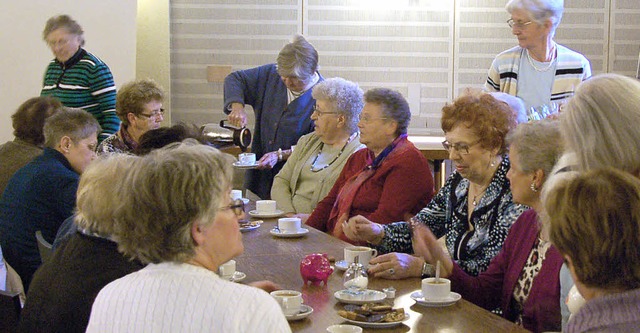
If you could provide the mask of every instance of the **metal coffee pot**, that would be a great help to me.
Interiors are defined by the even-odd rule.
[[[232,145],[237,145],[244,153],[250,145],[252,140],[252,135],[250,130],[245,127],[241,127],[241,128],[226,124],[227,120],[221,120],[218,127],[212,126],[212,124],[204,124],[201,128],[202,133],[206,139],[208,141],[220,149]]]

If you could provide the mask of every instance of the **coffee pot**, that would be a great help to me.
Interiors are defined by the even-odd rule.
[[[211,126],[211,124],[206,124],[201,127],[202,134],[206,139],[208,141],[218,148],[224,148],[230,145],[237,145],[244,153],[250,145],[252,140],[252,135],[250,130],[245,127],[237,127],[226,124],[227,120],[221,120],[218,127]]]

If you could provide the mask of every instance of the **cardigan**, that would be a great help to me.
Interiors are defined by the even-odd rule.
[[[517,316],[512,303],[514,289],[531,252],[539,233],[537,213],[532,209],[524,212],[512,226],[500,252],[491,262],[487,269],[476,277],[472,277],[466,273],[454,262],[452,274],[449,278],[451,282],[452,290],[460,293],[463,298],[488,310],[492,310],[499,306],[503,311],[502,315],[509,320],[514,321]],[[555,247],[551,246],[547,251],[541,267],[534,279],[528,297],[523,305],[522,321],[524,328],[535,332],[552,331],[559,331],[561,327],[561,316],[559,303],[560,293],[559,272],[563,262],[563,257]]]
[[[569,322],[567,329],[567,333],[590,332],[604,332],[619,333],[636,332],[640,331],[640,289],[633,289],[622,292],[611,294],[589,300],[582,306],[578,312]]]
[[[109,68],[101,59],[81,48],[64,64],[55,59],[50,62],[45,72],[41,96],[52,96],[58,98],[63,105],[74,108],[81,108],[93,115],[100,124],[102,131],[97,138],[101,141],[117,131],[120,125],[120,120],[115,113],[116,89],[113,77]]]
[[[45,240],[51,243],[54,239],[59,226],[68,217],[72,215],[75,206],[76,192],[80,176],[74,171],[64,155],[56,150],[49,148],[45,148],[43,153],[17,172],[11,179],[0,201],[0,241],[6,260],[18,273],[22,279],[26,292],[33,274],[41,264],[41,260],[35,236],[36,231],[41,230]]]
[[[463,178],[457,171],[453,172],[431,202],[414,217],[415,220],[428,226],[438,238],[446,235],[446,246],[453,259],[469,274],[475,276],[487,268],[491,259],[497,255],[501,248],[511,226],[520,215],[527,207],[513,202],[509,181],[506,176],[510,166],[509,158],[505,155],[480,201],[473,211],[471,219],[476,230],[468,233],[469,223],[467,204],[469,180]],[[385,235],[381,243],[375,247],[379,253],[399,252],[413,253],[410,230],[407,222],[397,222],[384,226]],[[462,242],[467,246],[459,246]],[[484,232],[477,232],[480,228]]]
[[[557,43],[557,60],[555,76],[551,92],[551,102],[562,103],[572,97],[578,85],[587,78],[591,76],[591,68],[588,60],[581,54]],[[488,91],[501,91],[513,96],[517,96],[517,84],[519,68],[521,59],[526,56],[524,53],[526,49],[516,46],[498,54],[493,61],[488,73],[488,77],[484,87]]]
[[[327,195],[336,181],[348,159],[356,150],[366,147],[359,142],[359,135],[357,136],[346,145],[342,153],[333,164],[318,172],[323,177],[317,182],[310,182],[301,177],[302,168],[306,165],[306,162],[316,157],[322,146],[322,141],[314,132],[301,137],[296,145],[295,149],[288,159],[284,166],[276,176],[271,191],[271,198],[276,201],[278,206],[282,211],[287,212],[302,213],[309,214],[318,203],[322,199]],[[308,205],[311,209],[306,209],[300,206],[294,206],[293,198],[298,190],[302,188],[307,189],[312,189],[313,193],[313,197],[309,200]]]
[[[312,96],[312,89],[309,89],[289,104],[286,87],[277,71],[276,64],[268,64],[258,67],[234,72],[225,77],[224,88],[224,112],[228,114],[227,106],[235,102],[253,106],[255,114],[255,124],[251,152],[255,153],[258,160],[265,154],[282,149],[288,149],[297,142],[302,135],[310,133],[314,130],[314,124],[310,117],[313,112],[315,101]],[[247,170],[245,176],[245,187],[263,199],[269,199],[273,180],[285,163],[281,160],[271,169],[256,170],[258,169]],[[324,79],[320,76],[319,82]]]
[[[42,154],[43,149],[37,146],[16,138],[12,141],[8,141],[0,146],[0,196],[2,195],[10,179],[18,170],[26,165],[36,157]]]
[[[371,177],[362,184],[353,202],[349,216],[361,215],[375,222],[384,224],[403,219],[406,213],[414,214],[433,197],[433,178],[427,160],[417,148],[405,137],[399,141],[397,148],[401,145],[410,147],[404,154],[389,154],[382,162]],[[334,207],[339,193],[346,181],[362,171],[374,161],[374,153],[367,148],[355,152],[348,160],[334,185],[327,196],[320,201],[307,220],[306,224],[319,230],[331,233],[338,222],[337,219],[330,219],[331,212]],[[344,236],[344,241],[353,242]]]

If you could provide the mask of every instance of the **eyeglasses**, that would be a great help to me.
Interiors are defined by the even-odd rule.
[[[317,105],[314,105],[313,108],[313,113],[315,113],[319,116],[317,117],[322,117],[323,115],[332,114],[339,114],[339,112],[336,112],[322,111],[318,109]]]
[[[364,124],[369,123],[372,121],[377,120],[384,120],[389,119],[391,118],[385,117],[380,117],[376,118],[367,116],[363,116],[361,113],[359,116],[359,121]]]
[[[57,41],[47,41],[47,45],[51,48],[53,48],[57,46],[63,46],[69,43],[70,40],[68,39],[61,39]]]
[[[239,199],[235,199],[229,206],[224,206],[226,207],[219,208],[219,210],[226,210],[231,209],[236,216],[241,216],[244,212],[245,205],[243,201]]]
[[[159,116],[163,116],[165,112],[165,109],[161,109],[158,111],[156,111],[150,114],[144,114],[142,113],[137,115],[147,118],[158,118]]]
[[[469,154],[469,149],[480,142],[480,140],[478,140],[470,144],[464,143],[455,143],[453,144],[446,140],[442,142],[443,147],[450,153],[452,149],[462,155],[466,155]]]
[[[524,29],[522,28],[524,28],[528,25],[534,22],[530,21],[525,22],[519,21],[515,21],[512,19],[507,20],[507,22],[510,28]]]

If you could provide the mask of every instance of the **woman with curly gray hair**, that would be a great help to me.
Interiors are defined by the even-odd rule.
[[[357,124],[363,105],[363,93],[357,84],[340,78],[333,78],[321,82],[313,88],[312,96],[316,99],[316,105],[310,118],[315,122],[314,132],[301,137],[297,144],[295,149],[280,172],[276,175],[271,191],[271,197],[278,202],[278,207],[290,216],[297,216],[306,219],[318,202],[326,196],[338,177],[349,156],[358,149],[364,147],[359,140]]]

